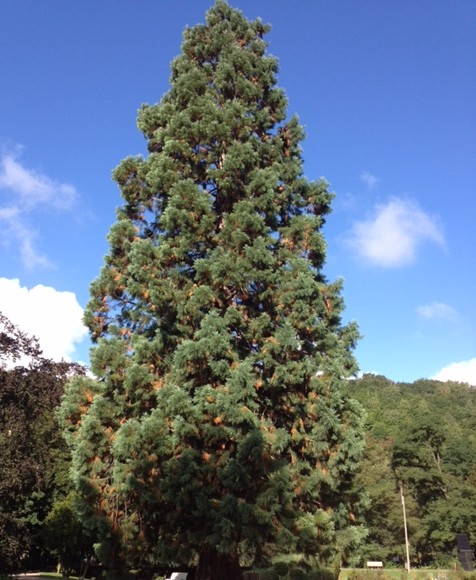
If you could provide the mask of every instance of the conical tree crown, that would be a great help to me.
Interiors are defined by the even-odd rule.
[[[158,105],[141,107],[138,124],[148,143],[149,157],[126,158],[114,172],[124,201],[109,235],[110,249],[99,277],[92,285],[86,321],[97,344],[92,354],[93,370],[100,381],[89,387],[77,383],[70,387],[76,406],[86,391],[95,395],[81,405],[82,413],[64,412],[72,437],[78,486],[82,486],[93,525],[117,538],[117,550],[148,551],[175,559],[211,548],[233,556],[262,544],[281,542],[291,548],[315,551],[346,525],[349,508],[343,499],[362,447],[359,408],[340,394],[340,381],[357,369],[351,351],[358,334],[355,325],[341,325],[342,302],[339,283],[328,284],[322,272],[326,252],[322,228],[332,197],[324,181],[311,182],[303,177],[300,143],[304,135],[296,117],[286,122],[286,97],[276,85],[277,61],[266,54],[263,36],[269,28],[259,21],[251,22],[221,0],[207,13],[207,23],[185,30],[181,54],[172,64],[171,88]]]

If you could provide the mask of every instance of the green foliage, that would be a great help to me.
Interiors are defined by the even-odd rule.
[[[80,571],[84,563],[91,556],[93,549],[92,541],[86,537],[82,526],[78,518],[75,505],[76,499],[74,492],[71,492],[63,499],[56,501],[46,518],[42,530],[42,536],[47,547],[58,559],[63,575],[69,576],[75,571]]]
[[[272,567],[263,569],[255,570],[261,580],[290,580],[293,578],[306,578],[306,580],[334,580],[337,575],[330,570],[322,567],[314,563],[311,563],[301,555],[296,554],[287,556],[283,555],[279,556],[279,560],[275,561]]]
[[[262,580],[279,580],[279,576],[277,573],[273,568],[271,568],[267,569],[259,570],[259,579]]]
[[[352,350],[359,335],[355,324],[342,325],[341,283],[328,283],[322,271],[326,253],[322,229],[333,197],[324,181],[311,182],[303,177],[300,143],[304,133],[296,118],[286,120],[286,97],[276,85],[277,60],[267,55],[263,35],[269,30],[260,20],[251,23],[221,0],[208,11],[206,24],[185,29],[181,54],[172,63],[171,88],[159,104],[141,107],[137,124],[147,140],[149,157],[127,157],[113,173],[124,199],[109,235],[110,249],[98,279],[93,284],[85,318],[96,344],[91,361],[97,381],[81,378],[72,382],[60,412],[72,450],[75,487],[82,499],[81,520],[101,538],[97,550],[106,566],[117,571],[147,557],[160,562],[186,562],[199,555],[198,578],[225,566],[222,577],[240,578],[238,557],[255,553],[258,560],[278,551],[318,552],[323,559],[335,556],[335,545],[344,559],[363,536],[341,533],[353,524],[358,497],[352,482],[363,447],[361,407],[341,392],[346,378],[357,370]]]
[[[315,567],[309,567],[302,559],[300,564],[292,559],[288,562],[284,561],[275,562],[271,568],[262,569],[258,571],[260,580],[298,580],[302,578],[306,580],[334,580],[335,576],[331,571],[323,568]]]
[[[286,576],[288,572],[289,568],[289,566],[287,562],[279,561],[281,562],[276,562],[273,566],[274,571],[275,571],[278,576]]]
[[[386,571],[381,570],[361,569],[353,569],[347,576],[347,580],[389,580],[393,577],[387,575]]]
[[[394,557],[403,562],[405,558],[402,513],[399,485],[403,484],[410,540],[411,559],[414,564],[447,566],[455,560],[455,533],[467,533],[473,546],[476,544],[475,520],[476,464],[476,390],[468,385],[456,383],[421,380],[412,384],[394,383],[380,376],[366,375],[362,379],[347,385],[349,392],[363,404],[367,413],[366,450],[357,482],[366,492],[370,501],[364,518],[369,530],[369,538],[361,552],[362,562],[368,559],[380,559],[389,565]]]
[[[301,568],[296,567],[289,569],[289,579],[292,580],[306,580],[307,576],[307,572]]]
[[[0,544],[0,570],[15,572],[23,567],[36,565],[39,559],[45,557],[41,531],[43,522],[54,501],[68,490],[69,483],[67,474],[69,455],[55,417],[55,408],[59,403],[66,381],[73,375],[82,373],[83,369],[77,365],[66,363],[55,363],[41,357],[41,352],[35,339],[27,337],[0,313]],[[28,366],[13,366],[26,356]]]
[[[443,568],[435,569],[428,568],[422,569],[411,569],[410,575],[406,570],[401,569],[390,569],[386,568],[377,570],[364,568],[360,569],[343,569],[339,575],[339,580],[474,580],[475,573],[466,573],[462,570],[453,566],[448,569]]]
[[[29,357],[33,360],[37,359],[41,357],[41,350],[36,338],[28,336],[19,329],[0,311],[0,369],[10,365],[14,365],[23,357]]]
[[[319,569],[311,569],[308,573],[308,579],[311,580],[335,580],[336,576],[336,574],[331,571],[332,570],[321,568],[317,568]]]

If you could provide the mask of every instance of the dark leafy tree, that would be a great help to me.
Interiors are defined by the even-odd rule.
[[[403,564],[406,559],[401,499],[394,471],[391,464],[392,440],[380,440],[367,433],[366,440],[366,449],[357,478],[357,482],[365,491],[368,496],[368,503],[364,510],[364,521],[369,533],[365,543],[361,550],[361,565],[367,560],[380,560],[389,563],[398,561]],[[412,534],[418,527],[418,522],[415,502],[412,497],[406,497],[406,512],[408,528]],[[411,550],[412,560],[417,556],[413,544]]]
[[[30,357],[36,360],[41,354],[41,350],[36,338],[30,337],[13,324],[1,311],[0,314],[0,369],[9,366],[13,366],[23,357]]]
[[[63,576],[69,576],[75,572],[80,572],[85,578],[93,551],[93,543],[91,537],[87,535],[78,517],[75,502],[76,496],[74,492],[70,492],[67,496],[57,500],[46,517],[42,531],[42,536],[46,546],[58,559]]]
[[[63,392],[65,383],[74,374],[83,373],[82,368],[74,364],[53,362],[42,358],[38,342],[17,329],[7,318],[0,313],[0,538],[0,572],[14,572],[25,566],[38,564],[38,558],[44,557],[41,533],[42,524],[53,503],[70,485],[67,472],[69,454],[54,414]],[[23,362],[28,366],[14,366],[16,362]]]
[[[241,578],[240,555],[254,553],[255,559],[274,549],[330,554],[337,534],[343,554],[347,537],[356,546],[361,527],[346,536],[343,532],[353,522],[352,480],[362,449],[361,407],[341,392],[343,381],[357,370],[352,351],[359,332],[354,324],[342,325],[341,283],[328,283],[323,273],[326,246],[322,230],[333,197],[324,181],[311,182],[303,177],[300,143],[304,134],[295,116],[286,122],[286,97],[276,85],[277,61],[266,54],[263,36],[269,28],[260,21],[251,22],[221,0],[208,12],[206,24],[185,30],[181,54],[172,64],[171,88],[158,105],[142,107],[137,124],[147,140],[149,157],[126,158],[114,172],[124,200],[109,235],[110,249],[99,277],[93,284],[85,319],[95,342],[91,364],[98,381],[80,378],[72,382],[61,413],[72,446],[76,488],[84,499],[82,520],[100,534],[99,554],[112,575],[120,576],[128,562],[136,565],[151,556],[160,561],[185,562],[198,555],[197,578]]]
[[[417,425],[407,433],[403,432],[394,444],[392,454],[392,466],[396,474],[397,479],[403,481],[411,487],[421,509],[425,510],[430,502],[439,498],[448,498],[447,487],[442,469],[442,449],[445,439],[443,432],[439,426],[426,422]]]
[[[455,533],[464,533],[470,538],[476,538],[476,486],[458,481],[453,481],[447,497],[440,498],[431,503],[422,518],[421,529],[422,533],[418,539],[417,548],[421,554],[423,563],[439,565],[443,567],[449,567],[455,561]]]

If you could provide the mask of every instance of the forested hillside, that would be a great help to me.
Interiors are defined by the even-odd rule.
[[[467,533],[474,548],[476,541],[476,389],[464,384],[429,380],[420,380],[410,384],[393,382],[383,376],[365,375],[359,380],[348,382],[347,391],[362,404],[366,411],[366,453],[362,463],[358,482],[366,491],[370,503],[364,509],[364,522],[370,531],[364,557],[374,559],[381,559],[387,562],[404,560],[405,553],[403,519],[400,484],[404,494],[407,514],[411,559],[417,565],[448,564],[455,555],[455,533]]]

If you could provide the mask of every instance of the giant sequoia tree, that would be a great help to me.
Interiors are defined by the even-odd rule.
[[[339,533],[342,545],[354,517],[349,492],[362,445],[360,407],[340,392],[342,381],[357,370],[351,350],[358,335],[356,326],[341,324],[342,303],[340,283],[329,283],[324,276],[325,246],[322,229],[332,198],[324,181],[310,182],[303,177],[300,143],[304,134],[296,118],[286,121],[286,97],[276,85],[277,61],[266,54],[263,36],[269,28],[259,21],[251,22],[221,0],[207,13],[207,23],[185,30],[181,54],[172,64],[171,89],[158,104],[141,108],[137,124],[147,140],[149,156],[126,158],[113,173],[124,199],[109,235],[110,249],[98,279],[93,283],[85,320],[96,343],[91,362],[97,381],[81,378],[72,382],[61,411],[73,450],[76,486],[84,498],[83,521],[97,530],[102,540],[98,552],[111,571],[151,554],[160,561],[183,562],[198,555],[197,578],[240,578],[239,556],[268,550],[270,546],[324,554]]]

